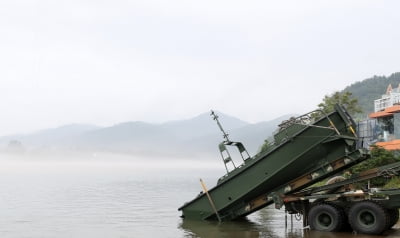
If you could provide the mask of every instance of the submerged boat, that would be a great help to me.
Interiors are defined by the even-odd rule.
[[[219,147],[227,173],[219,179],[216,186],[208,190],[203,186],[203,192],[196,197],[179,208],[184,219],[205,220],[216,220],[225,221],[237,219],[247,215],[273,203],[278,207],[282,204],[280,200],[281,196],[293,193],[335,174],[367,158],[367,152],[357,146],[359,139],[354,130],[356,125],[345,109],[337,104],[333,112],[326,114],[321,111],[314,111],[299,117],[289,119],[280,125],[280,129],[274,136],[274,142],[264,151],[250,157],[242,143],[230,141],[224,131],[225,141],[221,143]],[[229,145],[237,148],[244,162],[239,166],[235,165],[228,151]],[[229,171],[227,165],[233,165],[234,169]],[[216,116],[215,118],[222,131]]]

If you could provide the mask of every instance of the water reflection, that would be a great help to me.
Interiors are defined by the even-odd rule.
[[[302,228],[302,221],[297,221],[293,217],[293,224],[289,214],[288,219],[287,227],[285,224],[285,213],[271,208],[266,208],[251,216],[250,219],[245,219],[238,221],[219,223],[216,221],[195,221],[186,219],[182,219],[178,229],[183,230],[184,237],[198,237],[205,238],[212,237],[255,238],[340,238],[359,238],[400,237],[400,233],[398,229],[394,229],[387,231],[380,236],[376,236],[359,234],[354,234],[351,232],[324,232],[312,231]]]
[[[218,224],[218,222],[212,222],[192,221],[187,219],[183,219],[180,226],[184,231],[185,237],[259,237],[259,232],[252,227],[252,223],[247,221],[233,222],[229,222]]]
[[[270,208],[267,208],[250,217],[250,219],[244,219],[237,221],[219,223],[215,221],[196,221],[185,219],[183,218],[179,228],[184,231],[185,237],[235,237],[239,238],[244,237],[259,238],[263,237],[274,238],[297,238],[304,237],[302,228],[296,223],[291,225],[290,220],[287,227],[285,227],[284,212],[274,211]]]
[[[192,221],[184,219],[180,226],[184,231],[185,237],[226,237],[239,238],[243,237],[247,238],[270,237],[272,238],[277,237],[281,237],[272,230],[265,230],[259,228],[258,224],[252,222],[248,220],[244,220],[232,222],[227,222],[219,224],[216,222],[212,222]],[[291,237],[290,235],[286,237]]]

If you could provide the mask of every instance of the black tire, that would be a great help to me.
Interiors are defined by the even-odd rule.
[[[353,204],[349,211],[349,215],[348,219],[352,229],[358,233],[369,234],[375,235],[380,234],[387,229],[390,219],[386,209],[378,204],[371,201],[364,201]]]
[[[329,232],[334,231],[339,231],[342,229],[344,221],[344,216],[342,212],[336,207],[329,204],[319,204],[312,207],[309,211],[308,219],[311,230],[325,231]]]
[[[391,228],[398,222],[399,218],[399,210],[396,208],[392,209],[388,209],[387,212],[389,216],[389,220],[390,218],[387,229],[390,229]]]
[[[351,232],[352,230],[352,229],[348,221],[348,216],[346,214],[346,210],[348,211],[349,208],[346,208],[346,204],[330,203],[328,203],[332,205],[341,212],[342,218],[342,225],[340,230],[336,230],[342,232]]]

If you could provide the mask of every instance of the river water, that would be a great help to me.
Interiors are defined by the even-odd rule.
[[[381,236],[356,235],[349,233],[328,233],[314,232],[302,229],[302,222],[288,216],[288,226],[285,228],[285,215],[283,211],[267,208],[251,215],[244,221],[219,224],[214,222],[199,222],[182,220],[177,209],[185,202],[195,197],[201,190],[199,178],[203,179],[209,188],[215,185],[218,177],[224,172],[218,164],[165,160],[143,162],[143,160],[102,160],[92,159],[70,160],[6,159],[2,157],[0,161],[0,237],[32,238],[61,237],[169,237],[263,237],[291,238],[384,237],[400,237],[400,232],[394,229]]]

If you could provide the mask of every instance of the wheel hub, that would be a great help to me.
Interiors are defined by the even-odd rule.
[[[375,217],[371,212],[367,211],[364,211],[360,213],[359,218],[359,219],[361,223],[362,224],[366,226],[370,226],[374,224],[375,222]]]
[[[332,219],[330,215],[325,213],[322,213],[318,218],[319,223],[321,226],[328,227],[332,224]]]

